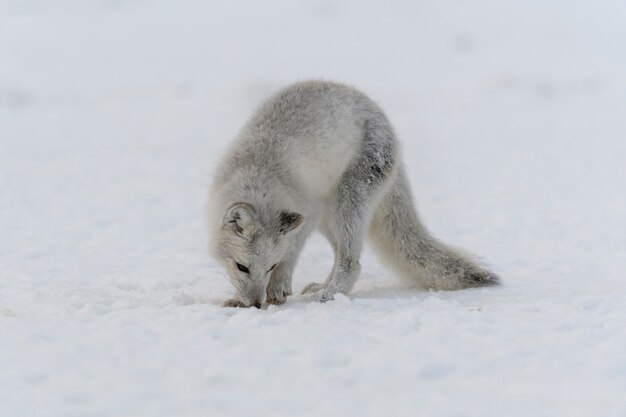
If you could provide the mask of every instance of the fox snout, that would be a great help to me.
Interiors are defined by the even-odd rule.
[[[240,291],[239,297],[243,304],[247,307],[253,307],[260,308],[265,297],[265,286],[258,285],[245,291]]]
[[[255,297],[251,299],[250,299],[248,304],[247,302],[247,306],[249,307],[252,307],[261,308],[262,302],[262,297]]]

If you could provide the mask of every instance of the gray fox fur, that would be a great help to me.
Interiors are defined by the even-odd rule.
[[[292,291],[292,274],[303,245],[314,230],[319,230],[330,242],[335,255],[333,269],[323,283],[310,283],[302,293],[311,293],[314,300],[327,301],[337,293],[349,293],[360,273],[360,257],[366,235],[380,256],[399,274],[425,289],[452,290],[497,284],[498,277],[466,256],[435,239],[420,222],[400,156],[398,143],[390,123],[378,105],[362,93],[346,85],[324,81],[308,81],[294,84],[271,96],[245,125],[217,169],[210,197],[210,219],[212,250],[216,258],[224,267],[237,292],[234,298],[226,302],[225,306],[260,307],[262,302],[281,304]]]

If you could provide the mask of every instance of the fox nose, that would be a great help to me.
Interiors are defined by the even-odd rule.
[[[258,309],[262,308],[261,307],[261,302],[257,302],[259,301],[255,302],[254,304],[251,304]]]

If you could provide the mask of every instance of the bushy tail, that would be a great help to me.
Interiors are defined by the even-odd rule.
[[[499,280],[498,276],[484,268],[455,249],[450,248],[433,238],[420,222],[403,170],[401,170],[394,183],[379,204],[374,214],[369,232],[370,241],[382,258],[404,278],[425,288],[440,290],[453,290],[498,284]]]

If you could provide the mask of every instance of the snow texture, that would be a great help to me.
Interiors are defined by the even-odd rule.
[[[626,3],[621,1],[575,2],[562,0],[502,2],[488,0],[415,2],[311,1],[220,2],[147,0],[0,0],[0,417],[81,416],[626,416],[626,24]],[[362,276],[352,294],[324,304],[310,303],[295,295],[285,305],[262,310],[221,308],[233,289],[207,253],[206,194],[217,159],[249,116],[267,95],[293,81],[323,77],[356,85],[378,101],[387,112],[403,144],[403,157],[425,223],[441,239],[480,255],[503,278],[503,287],[455,292],[427,292],[399,287],[392,273],[379,264],[370,252],[364,254]],[[331,266],[331,249],[317,236],[308,243],[295,273],[295,291],[312,281],[322,281]]]

